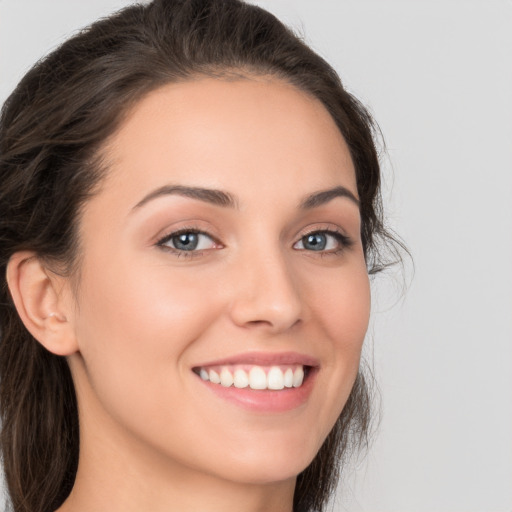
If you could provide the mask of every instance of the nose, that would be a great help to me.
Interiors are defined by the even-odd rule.
[[[274,333],[286,331],[302,320],[303,305],[299,291],[299,282],[292,269],[280,252],[276,250],[274,254],[255,254],[241,262],[233,284],[233,296],[230,311],[232,320],[236,325],[248,328],[262,328]]]

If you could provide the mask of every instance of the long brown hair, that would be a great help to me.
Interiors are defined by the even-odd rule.
[[[3,106],[0,121],[0,409],[2,424],[0,446],[12,507],[15,512],[50,512],[60,507],[73,486],[79,455],[78,411],[72,378],[66,360],[48,352],[27,332],[14,307],[5,278],[7,261],[16,251],[29,250],[69,273],[76,271],[79,242],[76,227],[81,207],[93,193],[104,172],[97,157],[105,139],[115,131],[128,109],[150,91],[166,83],[189,80],[199,76],[273,75],[320,99],[335,121],[348,145],[355,166],[362,224],[362,238],[369,274],[381,270],[384,264],[379,249],[392,239],[383,226],[380,196],[380,174],[373,119],[355,98],[345,91],[335,71],[271,14],[262,9],[236,0],[156,0],[146,5],[134,5],[97,22],[66,42],[29,71]],[[348,453],[365,442],[370,418],[370,397],[364,374],[360,372],[345,408],[314,461],[298,477],[293,508],[298,512],[321,511],[336,485],[339,470]]]

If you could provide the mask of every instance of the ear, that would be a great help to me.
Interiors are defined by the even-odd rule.
[[[77,352],[78,348],[73,328],[72,319],[74,309],[73,298],[68,280],[50,271],[34,253],[26,251],[15,253],[10,259],[7,266],[7,283],[18,313],[28,331],[48,350],[57,355],[67,356]]]

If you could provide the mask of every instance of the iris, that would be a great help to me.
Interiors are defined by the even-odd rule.
[[[199,233],[188,232],[187,233],[183,233],[175,235],[171,238],[172,243],[174,247],[179,250],[189,251],[196,250],[198,246],[199,242]]]
[[[312,233],[302,238],[302,242],[304,249],[309,250],[316,251],[320,251],[325,250],[327,243],[327,235],[323,233]]]

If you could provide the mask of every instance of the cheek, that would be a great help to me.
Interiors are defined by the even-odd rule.
[[[362,347],[368,327],[371,306],[369,279],[364,265],[353,265],[323,278],[318,273],[309,295],[316,298],[311,301],[313,323],[322,334],[319,339],[326,357],[323,362],[325,397],[331,398],[323,403],[323,413],[328,419],[325,424],[329,426],[326,435],[343,409],[358,373]]]
[[[90,272],[83,280],[84,284],[80,295],[77,334],[81,353],[91,382],[97,389],[98,396],[107,398],[110,392],[117,393],[112,399],[120,400],[124,397],[132,398],[147,386],[172,387],[173,383],[185,370],[183,355],[219,312],[214,299],[202,285],[203,281],[183,272],[171,272],[163,266],[137,266],[117,260],[117,264]]]
[[[208,290],[203,289],[201,280],[191,272],[176,272],[162,265],[146,265],[140,262],[133,264],[129,261],[124,262],[118,260],[116,265],[99,269],[94,268],[84,280],[88,286],[83,289],[80,299],[80,310],[89,322],[91,317],[100,331],[115,333],[125,339],[118,340],[123,344],[130,339],[139,338],[138,348],[148,348],[159,341],[168,346],[172,339],[181,338],[180,331],[189,332],[193,338],[193,332],[200,329],[200,321],[208,311],[211,303],[204,300]],[[159,333],[156,337],[150,333]]]
[[[317,273],[314,282],[310,284],[307,294],[315,299],[311,301],[312,315],[321,325],[325,331],[326,339],[330,342],[334,351],[360,352],[368,326],[371,302],[369,281],[366,269],[363,265],[353,265],[342,269],[338,272],[332,272],[323,276]]]

